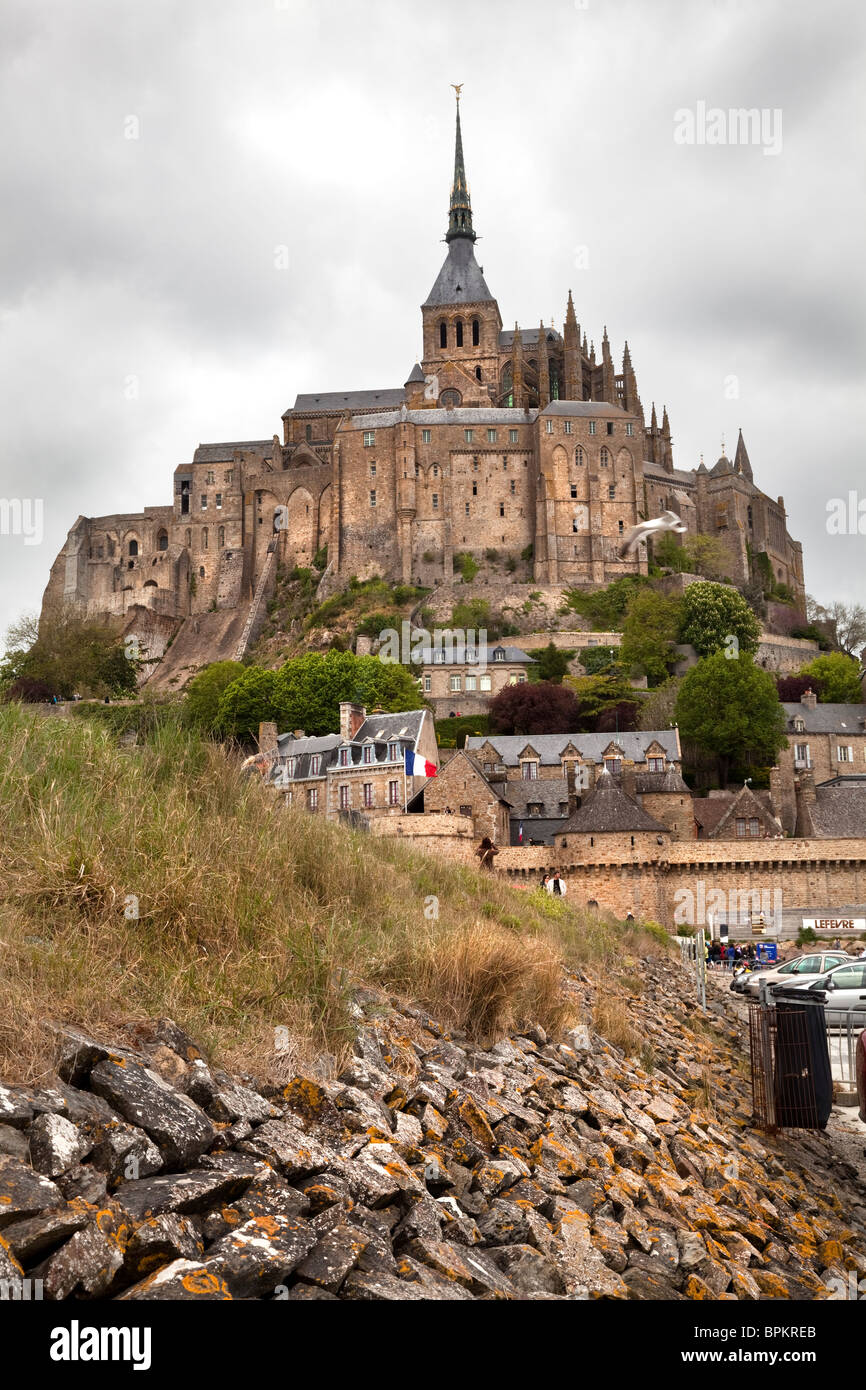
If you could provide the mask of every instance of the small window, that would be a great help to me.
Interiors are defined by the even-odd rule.
[[[600,461],[601,467],[607,467],[609,463],[609,452],[607,448],[603,447],[600,454]]]
[[[389,806],[395,806],[400,804],[399,787],[399,782],[391,780],[388,785],[389,789]]]
[[[615,500],[616,495],[616,491],[615,484],[609,484],[608,489],[608,500]]]
[[[371,489],[369,495],[369,503],[371,508],[376,508],[376,489]]]
[[[580,445],[575,450],[575,457],[574,461],[577,466],[583,466],[584,462],[584,450]]]
[[[474,432],[472,428],[467,428],[464,432],[464,438],[466,443],[472,443],[474,436]]]
[[[305,428],[305,440],[308,444],[312,442],[312,426],[308,423]]]
[[[213,484],[215,481],[215,476],[213,470],[209,470],[206,475],[206,482],[209,484]]]
[[[518,443],[519,433],[517,429],[509,429],[509,441],[512,443]]]
[[[218,528],[218,548],[224,548],[225,544],[225,529],[223,525]]]
[[[343,767],[350,766],[351,764],[351,749],[344,747],[339,750],[339,765]]]
[[[467,675],[465,679],[465,690],[468,692],[477,690],[477,677],[473,675]]]
[[[510,492],[513,496],[516,491],[516,480],[512,479],[510,482]]]
[[[438,493],[432,493],[432,510],[438,510],[439,502],[439,497]]]
[[[505,510],[504,503],[500,503],[499,508],[499,513],[500,517],[505,517]]]
[[[367,744],[363,746],[363,764],[369,764],[375,762],[375,750],[373,745]]]
[[[139,552],[138,541],[133,539],[128,542],[128,552],[129,556],[137,556]]]
[[[487,428],[487,439],[489,443],[495,443],[497,439],[497,430],[494,428]]]
[[[612,436],[614,433],[614,423],[609,420],[606,424],[606,432],[608,436]]]
[[[363,443],[364,447],[375,447],[375,433],[374,429],[369,431],[364,431],[363,436]]]
[[[375,478],[376,474],[376,463],[371,461],[370,466],[370,476]]]
[[[318,807],[319,792],[317,788],[310,788],[307,793],[308,807],[309,811],[316,811]]]
[[[439,324],[439,336],[440,348],[447,348],[447,325],[444,321]]]
[[[203,526],[201,534],[201,549],[208,549],[208,528]]]
[[[594,420],[590,420],[589,425],[589,435],[596,435],[596,423]]]
[[[618,533],[620,536],[624,534],[624,522],[620,519],[618,522]]]
[[[606,770],[613,775],[618,775],[621,769],[621,759],[615,757],[611,758],[605,758],[604,763]]]
[[[233,483],[233,469],[230,468],[225,471],[225,482],[226,486],[231,486]]]
[[[572,500],[576,500],[578,495],[577,491],[577,487],[574,483],[570,487],[570,495]]]
[[[463,347],[463,324],[462,320],[458,319],[455,326],[455,331],[456,345],[459,349]]]
[[[432,431],[428,428],[424,428],[421,433],[422,435],[422,444],[430,444],[432,437]]]
[[[434,463],[432,469],[433,477],[437,477],[439,473],[439,467],[437,463]]]
[[[350,809],[350,787],[346,783],[339,786],[339,805],[341,810],[346,810]]]
[[[546,432],[548,435],[553,434],[553,419],[547,418],[545,424]]]
[[[477,497],[477,482],[472,482],[472,495]]]
[[[203,580],[206,576],[205,567],[201,566],[199,569],[199,577]]]
[[[487,692],[491,691],[491,677],[488,675],[482,675],[479,679],[479,687],[481,692]]]
[[[387,756],[389,761],[394,761],[400,759],[400,749],[399,744],[395,742],[392,742],[388,744]]]
[[[431,693],[432,683],[432,679],[429,674],[425,674],[423,679],[424,681],[424,693]]]
[[[450,676],[449,687],[450,691],[454,692],[458,692],[462,689],[461,676],[458,674],[453,674]]]
[[[374,804],[373,783],[363,783],[363,804],[365,809],[372,808]]]
[[[475,317],[472,321],[472,342],[473,346],[478,346],[480,342],[480,321]]]
[[[648,760],[648,771],[655,773],[664,772],[664,759],[659,757],[650,757]]]
[[[853,761],[853,751],[851,746],[837,746],[837,762],[847,763]]]
[[[570,435],[572,432],[572,421],[567,419],[564,423],[564,430],[565,434]]]
[[[467,501],[465,504],[465,515],[468,516],[470,515],[470,503]]]
[[[190,529],[187,529],[185,533],[185,544],[187,548],[191,548],[192,544],[192,533]]]
[[[204,511],[207,510],[207,494],[201,494],[200,499],[200,510]]]
[[[633,437],[634,433],[634,425],[630,422],[626,424],[626,435],[629,437]]]
[[[216,509],[222,509],[222,493],[216,493],[215,500],[215,505]]]

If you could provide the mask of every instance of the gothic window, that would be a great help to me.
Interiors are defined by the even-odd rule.
[[[440,395],[439,400],[439,404],[446,408],[455,408],[460,406],[462,399],[460,392],[450,388],[443,391]]]
[[[456,322],[455,327],[456,345],[459,349],[463,347],[463,322],[459,318]]]
[[[223,525],[218,528],[218,547],[223,548],[225,544],[225,529]]]
[[[168,535],[165,530],[161,530],[158,535],[157,540],[157,549],[160,551],[165,551],[168,547]]]
[[[439,326],[439,336],[440,348],[447,348],[447,326],[446,322],[442,321]]]
[[[130,539],[128,546],[128,554],[131,556],[137,556],[139,552],[138,543],[136,539]]]
[[[480,324],[478,319],[474,318],[472,321],[472,342],[473,346],[478,346],[480,342]]]
[[[608,467],[610,455],[607,448],[603,446],[600,456],[600,463],[602,467]]]
[[[575,454],[574,458],[576,466],[583,466],[584,462],[584,452],[582,447],[578,445],[575,450]]]

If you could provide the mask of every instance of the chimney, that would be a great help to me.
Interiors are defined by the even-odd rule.
[[[632,800],[636,800],[636,770],[633,762],[623,762],[621,776],[621,786],[626,795]]]
[[[259,752],[265,754],[274,754],[278,751],[277,734],[277,723],[269,721],[264,721],[259,723],[258,742]]]
[[[777,818],[781,816],[781,811],[783,803],[783,790],[781,769],[777,766],[770,769],[769,778],[769,785],[770,799],[774,814]]]
[[[807,689],[801,696],[801,704],[807,708],[811,709],[815,709],[817,702],[817,697],[811,689]]]
[[[569,817],[574,814],[578,807],[578,800],[576,788],[575,767],[573,759],[566,760],[566,774],[568,806],[568,813]]]
[[[366,718],[366,710],[363,706],[350,702],[340,702],[340,732],[341,738],[348,741],[354,738]]]
[[[797,795],[798,802],[805,806],[811,806],[816,804],[817,800],[815,786],[814,775],[811,770],[804,770],[799,773],[796,781]]]

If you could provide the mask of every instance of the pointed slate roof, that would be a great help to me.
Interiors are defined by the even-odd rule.
[[[734,469],[750,479],[753,477],[751,465],[743,439],[742,428],[739,432],[737,445],[734,462]]]
[[[606,769],[597,779],[594,791],[584,800],[583,804],[566,822],[557,833],[562,834],[596,834],[630,832],[651,832],[669,835],[668,828],[656,820],[626,794]]]
[[[472,214],[469,190],[464,161],[459,107],[460,95],[458,90],[457,97],[454,176],[451,189],[449,215],[449,227],[445,238],[449,243],[458,238],[466,238],[473,242],[476,238],[472,223]]]

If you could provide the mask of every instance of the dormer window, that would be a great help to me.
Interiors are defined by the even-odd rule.
[[[524,760],[521,764],[521,771],[523,780],[537,780],[538,776],[538,762],[535,760]]]
[[[805,721],[801,718],[796,718],[794,722],[795,731],[803,733],[805,730]]]
[[[493,650],[493,661],[505,661],[505,650],[500,647]]]
[[[400,757],[399,745],[395,742],[388,743],[388,761],[397,761]]]
[[[375,760],[375,751],[373,745],[367,745],[363,746],[363,764],[372,764]]]
[[[351,766],[351,750],[348,748],[341,748],[339,751],[339,765],[342,767]]]
[[[318,753],[311,756],[310,760],[309,773],[312,776],[320,775],[321,757]]]

